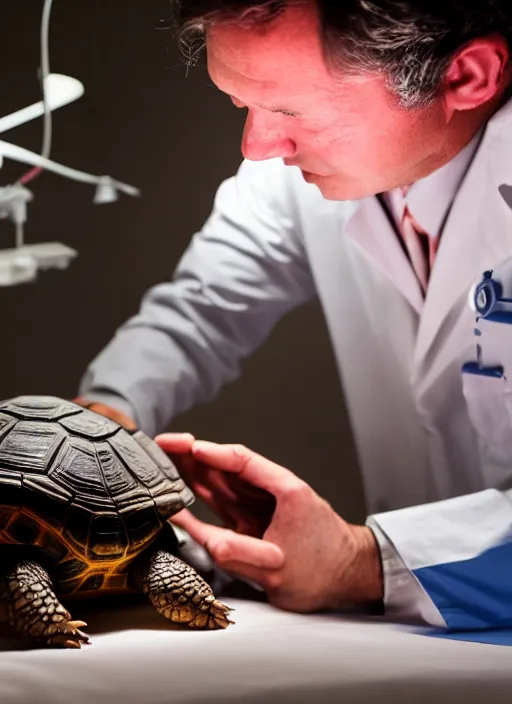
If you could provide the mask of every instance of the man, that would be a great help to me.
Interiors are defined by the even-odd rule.
[[[512,36],[512,13],[507,0],[430,3],[414,0],[272,2],[183,0],[178,15],[183,47],[196,47],[204,36],[211,79],[240,108],[248,109],[241,150],[245,159],[237,175],[220,186],[212,214],[183,257],[172,281],[155,287],[145,296],[139,314],[127,322],[87,370],[80,389],[82,401],[107,414],[122,414],[153,436],[166,428],[173,415],[214,396],[222,384],[238,375],[238,361],[262,344],[275,322],[287,311],[318,294],[329,327],[363,471],[369,514],[366,526],[350,526],[293,473],[240,446],[222,446],[185,436],[160,435],[161,448],[181,458],[180,468],[193,490],[224,518],[227,528],[208,526],[184,511],[175,519],[227,570],[262,585],[272,603],[287,609],[309,611],[384,601],[386,612],[398,619],[416,619],[448,628],[485,628],[512,624],[512,557],[510,550],[512,455],[512,403],[507,373],[506,325],[491,322],[487,333],[498,340],[491,374],[482,363],[485,335],[475,364],[475,316],[467,297],[485,269],[498,269],[512,254],[512,215],[502,195],[512,174],[512,103],[507,102],[511,76],[509,41]]]

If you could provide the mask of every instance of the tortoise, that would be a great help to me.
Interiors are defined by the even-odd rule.
[[[154,441],[140,430],[128,430],[116,422],[69,400],[51,396],[20,396],[0,402],[0,603],[4,616],[18,633],[50,646],[79,648],[90,640],[83,630],[87,623],[73,619],[60,600],[130,592],[145,593],[159,613],[173,622],[200,629],[226,628],[230,623],[230,608],[217,599],[206,581],[190,566],[177,557],[178,539],[168,519],[194,501],[194,497],[171,460]]]

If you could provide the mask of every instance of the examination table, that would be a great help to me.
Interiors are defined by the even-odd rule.
[[[80,650],[41,650],[20,642],[2,629],[0,637],[0,704],[226,704],[237,701],[241,704],[288,704],[374,702],[381,704],[421,704],[425,702],[473,704],[510,703],[512,696],[512,647],[448,640],[431,636],[412,627],[397,626],[376,617],[356,617],[352,615],[298,615],[277,610],[263,602],[236,598],[225,601],[234,607],[235,624],[224,631],[192,632],[167,623],[146,601],[137,599],[115,605],[87,604],[74,609],[76,618],[86,617],[92,644]]]

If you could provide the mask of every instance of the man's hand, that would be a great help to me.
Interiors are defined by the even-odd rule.
[[[192,444],[189,463],[184,472],[184,479],[193,491],[206,501],[226,522],[228,529],[204,523],[185,510],[171,519],[190,533],[193,538],[206,548],[216,563],[225,570],[257,583],[265,589],[270,603],[288,610],[308,612],[376,601],[382,597],[382,581],[378,548],[370,528],[347,524],[333,509],[304,482],[288,470],[241,446],[196,441]],[[169,451],[168,436],[164,435],[156,439],[164,450]]]
[[[190,434],[166,433],[155,438],[160,447],[168,454],[177,466],[181,476],[189,487],[222,521],[227,528],[244,535],[261,538],[268,526],[275,510],[276,502],[273,495],[241,479],[236,473],[220,471],[205,463],[191,453],[195,438]]]

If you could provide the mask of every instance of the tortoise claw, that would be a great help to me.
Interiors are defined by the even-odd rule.
[[[78,628],[78,626],[86,626],[87,624],[82,621],[69,621],[65,623],[62,623],[60,631],[47,637],[46,641],[48,645],[59,647],[76,648],[80,649],[83,643],[85,646],[90,644],[89,636]]]
[[[78,631],[74,634],[64,633],[59,633],[48,637],[46,641],[48,645],[56,647],[62,647],[80,649],[83,643],[85,645],[90,645],[90,640],[88,636],[82,632]]]
[[[73,631],[74,631],[80,628],[88,626],[87,625],[87,623],[83,621],[79,620],[76,620],[72,621],[68,621],[68,622],[67,626]]]

